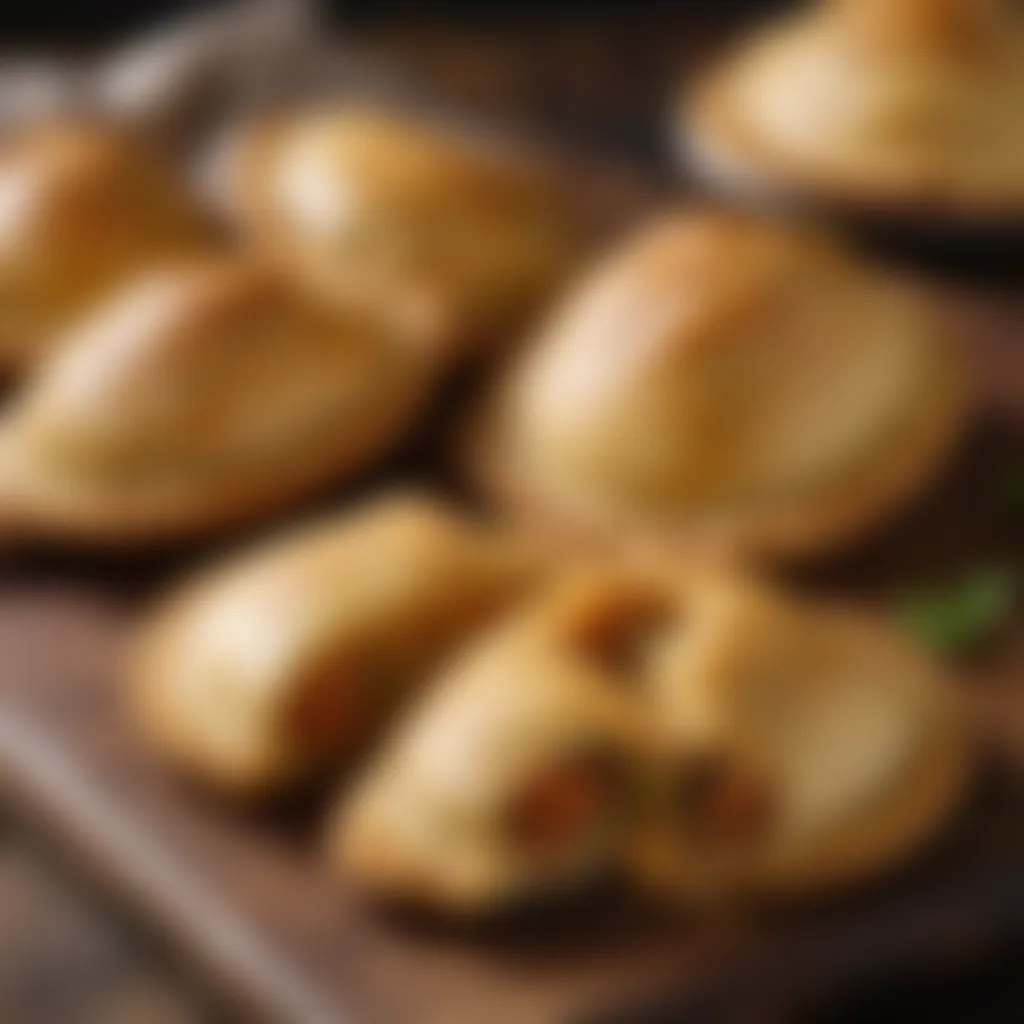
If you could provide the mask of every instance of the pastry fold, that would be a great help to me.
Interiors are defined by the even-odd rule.
[[[431,394],[437,365],[384,319],[314,301],[290,279],[246,258],[231,258],[189,264],[154,274],[114,298],[70,333],[0,419],[0,503],[5,527],[15,535],[110,544],[173,541],[235,524],[269,512],[331,481],[342,481],[373,462],[400,440]]]
[[[784,558],[817,553],[854,539],[914,497],[946,461],[964,429],[970,404],[971,375],[958,345],[931,299],[892,274],[865,266],[846,250],[811,232],[721,211],[689,210],[665,215],[607,259],[568,299],[531,343],[515,354],[470,418],[465,442],[469,475],[496,503],[530,526],[584,543],[652,542],[740,557]]]
[[[380,499],[349,513],[324,520],[227,562],[184,586],[152,615],[141,631],[133,666],[132,695],[147,737],[158,750],[201,781],[229,792],[252,796],[306,780],[354,755],[452,650],[530,588],[544,571],[535,555],[503,535],[468,520],[435,501],[411,492]]]
[[[341,294],[390,309],[398,317],[429,329],[439,347],[492,346],[515,330],[550,295],[572,265],[580,242],[563,194],[547,169],[489,139],[471,139],[448,128],[415,123],[403,117],[352,106],[311,111],[255,124],[228,142],[219,161],[220,193],[245,237],[273,253],[329,294]]]
[[[11,370],[35,363],[77,317],[129,280],[150,269],[200,252],[213,245],[209,227],[171,164],[137,138],[100,124],[67,122],[23,129],[0,143],[0,367]]]

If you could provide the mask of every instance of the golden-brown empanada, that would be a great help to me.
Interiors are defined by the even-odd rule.
[[[634,637],[619,628],[623,621],[634,627],[648,615],[647,594],[624,575],[584,573],[559,581],[520,614],[480,640],[430,686],[352,792],[344,794],[330,825],[330,855],[341,875],[376,898],[456,915],[486,915],[543,897],[560,896],[593,882],[618,862],[633,804],[632,775],[642,759],[649,731],[639,702],[621,673],[620,662]]]
[[[354,474],[394,444],[421,409],[436,372],[432,356],[382,320],[313,302],[289,280],[243,258],[198,263],[155,274],[118,296],[72,332],[0,420],[0,506],[6,531],[48,538],[117,543],[175,540],[261,515],[324,484]]]
[[[972,744],[954,697],[934,670],[883,625],[855,612],[813,605],[778,590],[722,573],[665,566],[600,565],[558,580],[511,621],[481,638],[422,698],[356,787],[345,795],[331,823],[331,857],[347,879],[376,896],[455,914],[493,912],[523,899],[572,891],[616,864],[626,863],[641,886],[699,907],[754,897],[790,897],[847,884],[886,868],[920,847],[952,811],[969,778]]]
[[[495,144],[467,139],[448,129],[426,127],[397,116],[356,108],[315,111],[254,126],[228,147],[221,188],[243,231],[329,291],[367,299],[437,330],[439,343],[490,343],[515,329],[559,283],[572,263],[578,245],[563,197],[546,171]]]
[[[160,751],[200,779],[221,789],[249,795],[286,786],[350,755],[448,652],[531,586],[544,569],[528,550],[422,496],[398,495],[316,524],[234,559],[181,589],[146,625],[138,654],[133,692],[148,736]]]
[[[125,281],[153,267],[197,252],[211,245],[208,228],[184,186],[165,162],[137,139],[107,127],[90,124],[63,124],[27,129],[0,143],[0,367],[12,368],[36,361],[67,325]]]
[[[964,427],[971,388],[965,361],[931,303],[904,282],[860,264],[851,254],[808,232],[718,211],[668,215],[596,271],[530,346],[517,353],[469,425],[470,474],[525,521],[578,539],[669,541],[731,554],[781,556],[817,552],[857,535],[915,494],[945,460]]]
[[[1024,222],[1024,19],[1018,5],[1000,0],[824,0],[809,12],[801,12],[757,36],[698,88],[686,114],[688,140],[695,158],[713,172],[748,182],[801,190],[813,196],[898,212],[945,215],[955,221]]]
[[[967,727],[952,690],[933,667],[882,624],[864,614],[801,600],[773,589],[727,576],[695,576],[688,587],[686,627],[650,646],[639,676],[655,722],[666,744],[664,759],[651,780],[648,824],[639,827],[633,853],[639,875],[660,892],[674,892],[691,904],[792,896],[849,883],[887,867],[915,851],[950,814],[969,776],[971,746]]]

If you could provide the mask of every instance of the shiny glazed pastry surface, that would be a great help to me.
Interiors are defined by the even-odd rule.
[[[862,265],[851,255],[810,233],[720,212],[680,212],[658,221],[596,269],[539,334],[502,372],[467,427],[469,473],[505,507],[533,525],[581,539],[667,541],[732,553],[777,556],[819,552],[855,536],[914,495],[943,462],[963,428],[970,389],[968,369],[932,304],[905,283]]]
[[[794,896],[848,883],[889,866],[919,847],[951,812],[968,776],[969,742],[944,681],[881,624],[847,611],[809,605],[780,591],[727,575],[604,566],[575,573],[532,601],[516,620],[487,635],[429,689],[336,812],[331,834],[333,858],[348,878],[377,896],[454,913],[485,913],[540,895],[561,894],[592,882],[615,865],[628,866],[641,885],[693,905],[711,906],[744,898]]]
[[[466,139],[453,132],[361,108],[326,109],[255,126],[231,145],[224,161],[223,191],[245,234],[285,257],[331,294],[340,292],[390,306],[398,315],[433,326],[440,344],[491,343],[519,325],[560,282],[571,263],[577,246],[563,200],[547,172],[491,141]]]
[[[234,559],[183,588],[157,611],[144,628],[136,659],[133,695],[148,737],[172,761],[213,787],[248,795],[282,788],[352,755],[454,646],[491,619],[538,580],[542,568],[530,553],[423,496],[405,494],[378,500],[349,513],[324,520]]]
[[[821,195],[917,211],[947,213],[956,217],[1024,220],[1024,13],[1003,0],[829,0],[757,35],[695,91],[684,118],[698,160],[707,159],[710,169],[806,188]]]
[[[61,124],[24,130],[0,143],[0,364],[9,369],[35,362],[74,319],[128,280],[157,265],[173,262],[210,246],[208,229],[181,179],[140,141],[110,128],[89,124]]]
[[[202,262],[155,274],[122,293],[77,327],[0,419],[0,501],[5,527],[13,532],[78,540],[141,541],[173,539],[251,518],[364,467],[397,440],[423,405],[434,376],[434,365],[390,327],[368,317],[317,303],[273,271],[242,259]]]
[[[947,818],[963,792],[970,768],[971,739],[953,690],[939,672],[886,626],[865,614],[812,601],[736,577],[697,575],[684,590],[685,627],[649,642],[636,670],[662,741],[661,760],[650,777],[646,814],[633,847],[634,868],[658,892],[671,892],[690,903],[790,897],[848,884],[896,864],[921,847]]]

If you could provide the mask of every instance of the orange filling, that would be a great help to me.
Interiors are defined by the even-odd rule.
[[[737,769],[722,761],[710,760],[688,768],[683,777],[681,789],[682,810],[686,820],[700,837],[712,841],[740,841],[753,839],[762,834],[769,824],[774,807],[772,792],[766,781],[751,773]]]
[[[609,801],[609,786],[606,776],[594,764],[569,764],[551,771],[533,783],[519,798],[513,810],[511,823],[516,839],[530,851],[540,854],[556,853],[593,834],[606,812]]]

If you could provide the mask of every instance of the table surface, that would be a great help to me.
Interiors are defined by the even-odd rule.
[[[20,1024],[213,1024],[215,1018],[202,997],[181,979],[164,957],[107,903],[101,894],[89,890],[70,867],[22,826],[0,816],[0,1020]]]

